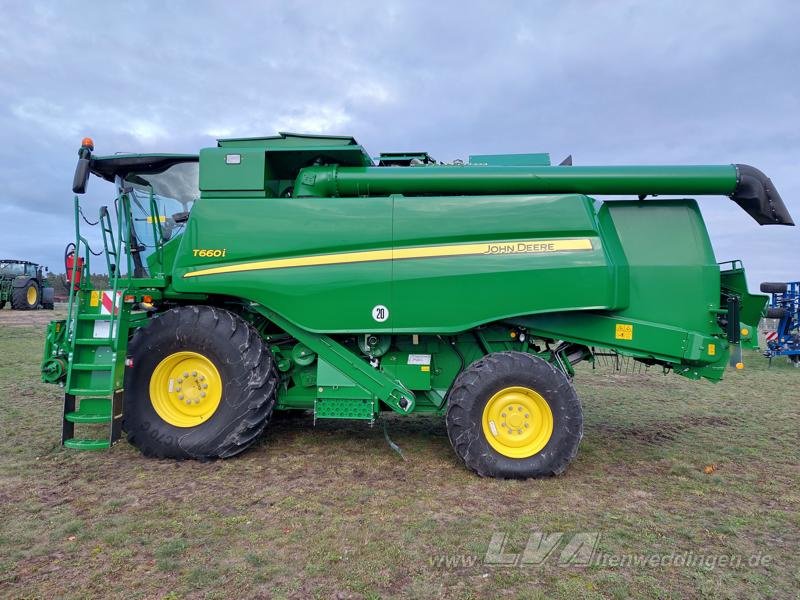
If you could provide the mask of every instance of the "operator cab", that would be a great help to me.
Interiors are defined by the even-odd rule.
[[[0,277],[17,277],[22,276],[37,277],[37,276],[41,277],[41,269],[37,269],[38,265],[26,261],[8,260],[0,260]]]
[[[198,177],[198,162],[176,162],[160,173],[137,172],[127,173],[122,179],[122,188],[131,195],[134,225],[137,229],[137,236],[141,232],[140,243],[146,236],[146,230],[139,225],[153,222],[154,216],[151,211],[150,202],[152,197],[158,213],[156,220],[160,223],[162,241],[169,241],[187,221],[192,205],[199,198]]]
[[[73,184],[73,193],[84,193],[90,173],[115,184],[118,196],[126,192],[130,200],[134,260],[138,277],[145,276],[147,260],[159,246],[168,242],[181,233],[188,219],[193,204],[199,197],[199,159],[197,155],[163,154],[125,154],[95,157],[91,153],[94,148],[92,140],[86,137],[83,142]]]

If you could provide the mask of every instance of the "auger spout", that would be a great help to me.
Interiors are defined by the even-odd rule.
[[[316,166],[302,169],[296,180],[293,195],[297,197],[364,196],[397,194],[418,195],[563,194],[576,193],[591,195],[617,194],[645,196],[652,195],[727,195],[761,224],[794,224],[780,196],[767,176],[751,166],[730,164],[701,166],[540,166],[523,167],[505,166],[481,166],[371,167]]]

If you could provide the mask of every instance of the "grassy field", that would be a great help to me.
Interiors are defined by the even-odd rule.
[[[43,324],[53,313],[24,314],[0,311],[0,597],[241,598],[428,598],[572,598],[797,597],[800,586],[800,465],[800,370],[779,361],[768,370],[765,358],[748,354],[744,372],[732,372],[718,385],[654,373],[626,375],[584,366],[576,379],[585,412],[585,435],[578,458],[563,477],[523,482],[483,480],[464,470],[451,451],[442,420],[429,418],[388,419],[389,433],[405,452],[405,462],[386,445],[381,427],[324,423],[314,427],[310,418],[272,423],[261,443],[236,459],[211,463],[148,460],[124,442],[103,453],[78,453],[60,449],[60,388],[38,383]],[[532,532],[563,535],[562,542],[542,564],[493,565],[484,560],[493,535],[506,534],[505,553],[521,553]],[[578,533],[600,538],[589,566],[561,563],[562,547]],[[658,565],[634,563],[639,556],[654,558]]]

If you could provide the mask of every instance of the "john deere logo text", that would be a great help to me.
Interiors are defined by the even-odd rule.
[[[532,241],[496,244],[487,244],[484,254],[515,254],[544,253],[568,250],[590,250],[592,247],[589,240],[584,239],[580,240],[558,240]]]
[[[226,249],[193,249],[193,256],[198,257],[217,258],[226,257]]]

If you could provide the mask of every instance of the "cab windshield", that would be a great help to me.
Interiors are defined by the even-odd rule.
[[[4,275],[8,276],[10,275],[15,276],[22,275],[26,274],[26,265],[21,263],[17,263],[4,261],[0,261],[0,275]]]
[[[157,221],[160,240],[166,242],[173,238],[182,231],[193,203],[199,198],[199,164],[195,161],[174,164],[160,173],[129,173],[124,180],[125,187],[130,189],[131,210],[136,238],[139,244],[143,248],[139,253],[144,260],[154,251],[158,242],[153,224]],[[157,210],[157,215],[153,214],[151,207],[151,197]]]

